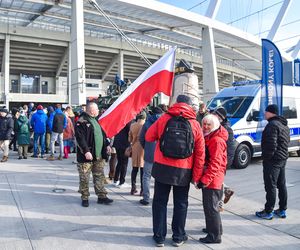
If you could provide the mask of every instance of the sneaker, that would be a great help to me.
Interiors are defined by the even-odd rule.
[[[62,161],[61,160],[63,159],[61,155],[59,155],[57,159],[58,160]]]
[[[200,238],[199,240],[200,242],[206,244],[219,244],[221,243],[221,239],[213,240],[209,237],[207,236],[203,238]]]
[[[106,198],[98,198],[97,204],[98,203],[99,204],[103,204],[108,205],[112,203],[113,201],[114,200],[107,198],[109,197],[104,197]]]
[[[139,203],[145,206],[149,205],[149,202],[143,199],[142,199],[138,202],[141,202]]]
[[[265,210],[261,210],[263,211],[259,211],[255,213],[257,217],[268,220],[271,220],[273,217],[273,212],[269,213],[266,213]]]
[[[55,159],[56,158],[52,155],[51,155],[46,159],[49,161],[54,161]]]
[[[88,207],[89,205],[89,200],[82,200],[82,206],[84,207]]]
[[[188,239],[187,235],[186,237],[185,235],[182,240],[175,240],[173,239],[172,245],[176,247],[179,247],[185,243]]]
[[[21,156],[18,157],[19,161],[20,160],[24,158]]]
[[[27,156],[24,156],[23,159],[27,159]]]
[[[162,240],[157,240],[156,237],[155,239],[153,235],[153,240],[155,241],[156,245],[156,247],[164,247],[164,241]]]
[[[224,200],[224,204],[228,203],[228,202],[233,194],[234,194],[234,191],[229,189],[229,191],[228,189],[225,193],[224,191],[225,196]]]
[[[156,242],[156,247],[164,247],[164,242]]]
[[[113,184],[117,187],[119,185],[119,181],[114,181]]]
[[[128,188],[131,186],[126,183],[122,183],[124,184],[120,184],[119,183],[118,188],[122,189],[120,188]]]
[[[284,210],[276,209],[278,210],[274,210],[274,214],[281,218],[286,218],[286,211]]]

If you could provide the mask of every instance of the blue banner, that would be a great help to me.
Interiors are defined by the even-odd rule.
[[[277,104],[279,111],[279,115],[282,115],[282,83],[283,79],[282,74],[282,58],[280,52],[274,43],[266,39],[262,39],[262,88],[261,111],[263,112],[268,105],[273,104]]]
[[[282,70],[282,60],[280,52],[276,46],[270,41],[266,39],[262,39],[262,72],[261,91],[260,114],[261,120],[258,124],[256,141],[260,141],[262,132],[266,123],[266,122],[263,118],[266,107],[271,104],[276,104],[278,107],[279,115],[282,115],[282,90],[283,86],[282,81],[283,83]]]

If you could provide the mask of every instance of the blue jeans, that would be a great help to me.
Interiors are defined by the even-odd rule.
[[[38,156],[38,142],[40,139],[41,151],[41,155],[44,155],[45,151],[45,133],[35,133],[34,131],[34,156]]]
[[[143,182],[143,199],[148,202],[149,202],[150,198],[150,190],[151,178],[151,174],[153,163],[152,163],[145,161],[144,164],[144,170],[142,184]]]
[[[153,231],[154,235],[153,237],[156,242],[164,242],[167,232],[167,207],[169,195],[171,189],[173,186],[173,201],[174,205],[172,223],[172,229],[173,233],[172,237],[173,241],[179,242],[180,241],[186,240],[186,236],[185,227],[187,213],[188,203],[188,196],[190,185],[186,186],[174,186],[162,183],[155,181],[154,194],[152,206],[153,226]]]

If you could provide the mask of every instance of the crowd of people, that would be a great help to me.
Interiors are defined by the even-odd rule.
[[[167,208],[170,191],[173,191],[173,204],[172,233],[173,245],[178,247],[185,243],[187,239],[185,228],[188,206],[188,196],[191,182],[197,190],[202,189],[203,207],[206,225],[202,232],[207,233],[206,237],[200,238],[200,242],[207,244],[214,243],[221,243],[223,231],[220,213],[223,209],[223,204],[228,202],[234,191],[223,182],[227,169],[231,167],[238,144],[235,139],[224,107],[219,107],[209,112],[203,102],[198,106],[193,104],[192,99],[186,95],[178,95],[176,103],[169,107],[162,105],[148,108],[139,113],[134,120],[130,121],[119,133],[112,138],[108,138],[98,122],[100,112],[96,103],[91,102],[83,106],[80,112],[74,113],[69,105],[64,110],[60,104],[45,108],[41,105],[25,105],[9,113],[5,108],[0,109],[0,145],[3,152],[2,162],[7,162],[10,147],[18,151],[19,159],[27,159],[30,148],[33,152],[32,157],[40,157],[49,160],[61,160],[68,157],[71,152],[77,152],[76,162],[79,175],[79,191],[81,195],[81,203],[83,207],[89,207],[89,180],[92,173],[95,193],[98,198],[97,203],[107,205],[114,202],[109,198],[105,185],[109,183],[119,188],[130,187],[130,195],[141,195],[140,204],[146,206],[151,203],[150,186],[152,176],[154,180],[154,191],[152,203],[153,239],[158,247],[164,246],[167,230]],[[285,167],[288,156],[289,131],[286,119],[278,115],[278,106],[269,104],[265,112],[265,116],[269,123],[265,129],[262,138],[263,174],[267,200],[264,211],[256,212],[256,216],[265,219],[272,219],[274,214],[282,218],[286,218],[287,200],[287,194],[285,180]],[[130,156],[132,165],[130,185],[126,183],[127,170]],[[276,188],[279,188],[279,209],[274,211],[276,196]],[[106,178],[104,169],[107,161],[109,165],[109,172]],[[55,144],[59,144],[59,151],[56,158]],[[136,181],[140,171],[140,184]]]
[[[1,148],[3,151],[3,156],[0,162],[7,162],[10,150],[18,151],[18,159],[27,159],[29,152],[32,153],[31,157],[37,158],[41,158],[49,160],[61,160],[69,157],[69,152],[76,152],[76,145],[74,125],[76,121],[84,110],[86,105],[83,105],[81,111],[74,113],[71,107],[62,108],[61,103],[54,106],[44,107],[40,104],[36,106],[32,103],[18,108],[13,108],[10,112],[5,108],[0,108],[0,129]],[[55,146],[57,142],[59,145],[59,153],[57,157],[55,157]],[[49,154],[48,158],[45,157]]]

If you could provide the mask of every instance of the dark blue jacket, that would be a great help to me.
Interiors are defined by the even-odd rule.
[[[46,128],[47,116],[43,110],[37,110],[37,112],[33,114],[30,122],[32,127],[33,128],[35,133],[44,133],[46,132]]]
[[[58,126],[61,126],[63,130],[64,129],[67,127],[67,120],[65,116],[61,109],[56,109],[55,112],[52,112],[49,117],[47,121],[47,126],[49,127],[50,131],[57,132],[53,130],[53,124],[54,118],[56,114],[61,115],[63,115],[64,117],[62,122],[63,123]],[[57,123],[56,126],[58,125]]]
[[[149,116],[147,120],[143,126],[141,130],[139,140],[141,144],[144,149],[144,160],[150,163],[153,163],[154,159],[154,154],[156,143],[157,142],[149,142],[145,140],[145,135],[148,129],[160,116],[160,115],[155,114],[150,116]]]

